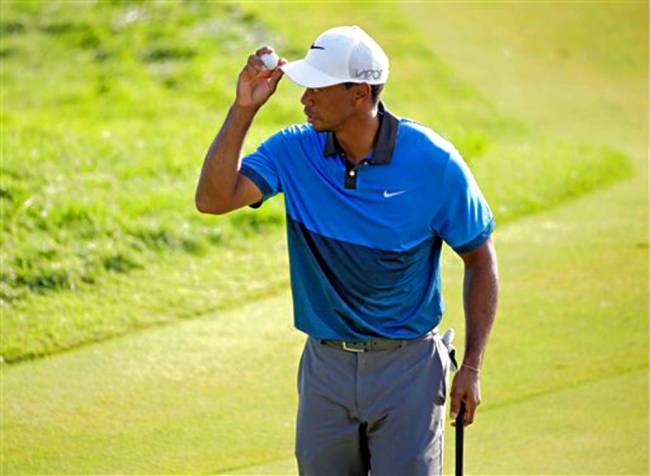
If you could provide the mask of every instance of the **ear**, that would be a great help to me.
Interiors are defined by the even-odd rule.
[[[354,86],[354,93],[353,97],[356,104],[362,104],[366,99],[370,99],[371,92],[370,85],[366,83],[361,83]]]

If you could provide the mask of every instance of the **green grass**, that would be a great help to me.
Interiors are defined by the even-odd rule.
[[[193,190],[202,158],[232,96],[237,54],[268,40],[291,59],[302,55],[316,32],[335,24],[358,22],[385,44],[394,66],[385,100],[394,112],[423,121],[460,146],[497,214],[496,237],[502,285],[499,313],[487,351],[482,380],[482,405],[466,436],[468,474],[648,474],[648,231],[647,4],[358,4],[242,5],[159,3],[78,5],[6,2],[2,4],[2,188],[3,212],[2,257],[7,299],[2,315],[2,356],[19,365],[2,365],[1,438],[2,473],[160,473],[295,474],[292,455],[296,404],[295,377],[303,335],[292,329],[281,200],[227,217],[202,217],[193,211]],[[259,116],[247,148],[283,124],[300,120],[299,89],[284,81],[275,99]],[[443,255],[443,281],[447,310],[442,327],[454,327],[462,355],[461,263],[447,248]],[[216,55],[210,43],[188,41],[192,24],[212,24],[205,35],[232,33],[228,55]],[[24,278],[64,274],[60,285],[35,289],[15,283],[17,259],[30,264]],[[65,22],[89,25],[101,44],[64,60],[86,27],[62,27]],[[446,427],[445,474],[453,469],[453,431]],[[138,266],[126,269],[104,267],[104,257],[130,258]],[[134,7],[142,12],[137,21],[118,27]],[[224,71],[201,82],[205,71]],[[115,335],[124,337],[77,348]]]
[[[630,176],[632,164],[616,144],[594,143],[583,138],[576,141],[539,127],[512,105],[482,90],[484,82],[467,80],[452,66],[453,56],[442,55],[426,30],[417,30],[404,6],[382,4],[328,7],[318,3],[283,9],[282,15],[268,15],[259,6],[192,2],[125,3],[5,2],[2,8],[2,162],[0,180],[2,211],[1,297],[7,320],[0,354],[11,363],[117,335],[158,322],[169,322],[208,308],[192,305],[193,299],[169,299],[167,290],[154,291],[147,285],[140,294],[153,291],[152,300],[168,303],[152,311],[152,307],[133,298],[106,317],[106,305],[82,311],[82,302],[98,302],[91,296],[104,293],[105,286],[126,280],[137,283],[153,269],[224,253],[233,243],[275,230],[280,234],[284,220],[282,201],[276,199],[259,211],[241,211],[227,217],[203,217],[194,210],[193,195],[202,159],[234,94],[235,77],[248,52],[260,43],[271,43],[287,58],[300,58],[315,33],[335,21],[364,23],[369,14],[375,20],[368,29],[384,44],[392,60],[393,73],[384,96],[393,112],[420,120],[454,142],[471,165],[501,225]],[[303,120],[298,101],[300,90],[286,80],[277,95],[261,113],[245,146],[247,152],[278,127]],[[254,297],[243,289],[232,294],[233,300],[246,300]],[[264,260],[262,247],[253,261]],[[266,292],[277,289],[273,279]],[[578,44],[581,51],[594,45]],[[60,326],[62,312],[68,324]],[[310,22],[299,21],[306,14]]]
[[[282,220],[280,203],[252,219],[224,220],[217,225],[194,212],[193,191],[201,161],[217,118],[229,102],[225,87],[212,79],[215,70],[228,77],[235,77],[238,66],[228,55],[242,56],[255,35],[266,35],[254,16],[240,13],[235,6],[168,2],[135,6],[118,3],[11,2],[3,5],[4,32],[2,48],[8,52],[2,74],[3,90],[2,233],[2,296],[9,305],[34,293],[75,289],[84,283],[95,283],[105,272],[122,273],[146,267],[171,251],[198,255],[221,245],[224,239],[265,223],[278,227]]]
[[[275,232],[261,238],[246,236],[239,242],[228,242],[213,252],[180,261],[162,260],[127,274],[117,273],[102,277],[101,281],[91,285],[83,284],[74,292],[51,295],[33,295],[13,305],[11,318],[3,321],[4,353],[6,363],[15,363],[73,349],[82,345],[181,320],[194,318],[209,312],[231,308],[285,291],[288,287],[289,277],[284,236]]]
[[[647,268],[647,249],[637,246],[646,236],[647,211],[633,208],[644,180],[638,179],[501,229],[496,233],[503,286],[500,312],[491,338],[482,376],[482,402],[474,425],[467,430],[467,474],[644,474],[648,463],[647,418],[647,321],[639,318],[647,309]],[[291,472],[296,402],[296,369],[304,336],[291,328],[289,293],[277,297],[87,347],[63,355],[4,368],[4,468],[7,473],[223,473],[262,474]],[[462,278],[460,259],[445,254],[445,286],[449,310],[442,327],[455,327],[462,356],[463,328],[458,295]],[[453,469],[453,430],[446,426],[445,474]],[[595,207],[615,218],[605,223],[590,213]],[[629,266],[614,266],[623,259]]]
[[[644,474],[644,463],[648,457],[642,453],[648,448],[644,443],[645,424],[632,412],[619,413],[598,410],[611,406],[611,402],[621,401],[619,388],[627,388],[631,396],[627,404],[644,406],[643,394],[648,391],[643,370],[583,383],[567,389],[562,389],[489,411],[481,411],[481,422],[466,432],[465,443],[464,469],[467,474]],[[222,474],[286,474],[298,474],[294,457],[222,472]],[[453,452],[448,449],[454,444],[450,431],[447,435],[444,474],[453,474]],[[581,402],[589,402],[588,408],[583,409]]]

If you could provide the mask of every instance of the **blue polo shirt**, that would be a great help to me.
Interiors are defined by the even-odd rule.
[[[356,165],[347,160],[333,132],[315,132],[311,125],[292,125],[266,139],[256,151],[243,158],[240,172],[255,183],[264,196],[254,208],[278,193],[285,194],[287,233],[295,326],[315,338],[354,341],[366,340],[378,336],[399,339],[412,339],[429,331],[440,322],[443,311],[439,262],[443,240],[458,253],[468,252],[484,243],[495,227],[493,215],[469,169],[456,149],[432,130],[414,121],[394,116],[379,102],[380,126],[375,150]]]

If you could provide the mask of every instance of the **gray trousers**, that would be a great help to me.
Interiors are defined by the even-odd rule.
[[[440,475],[442,471],[445,407],[449,375],[450,358],[439,334],[433,331],[395,350],[354,353],[328,346],[311,337],[307,339],[300,362],[298,376],[299,401],[296,437],[296,456],[300,474],[322,476],[368,475],[377,476]]]

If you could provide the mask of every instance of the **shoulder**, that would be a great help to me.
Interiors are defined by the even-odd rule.
[[[314,138],[319,135],[313,128],[310,124],[292,124],[282,129],[275,133],[272,137],[276,137],[285,140],[289,141],[300,140],[300,141],[309,140]]]
[[[299,160],[307,158],[317,157],[324,146],[326,134],[316,132],[310,124],[292,124],[277,131],[263,140],[258,149],[259,152],[277,161],[278,164],[292,161],[292,159]]]
[[[448,156],[458,154],[457,150],[453,144],[430,128],[421,123],[409,118],[400,118],[398,138],[402,138],[406,141],[426,151]]]
[[[316,132],[310,124],[292,124],[276,132],[265,140],[266,145],[272,147],[285,147],[294,148],[299,146],[303,148],[310,146],[316,146],[324,141],[324,134]]]
[[[415,160],[422,161],[423,165],[434,166],[440,173],[447,167],[450,161],[463,161],[459,152],[453,144],[430,128],[419,122],[408,118],[399,118],[399,128],[397,140],[398,147],[403,150],[405,154]]]

